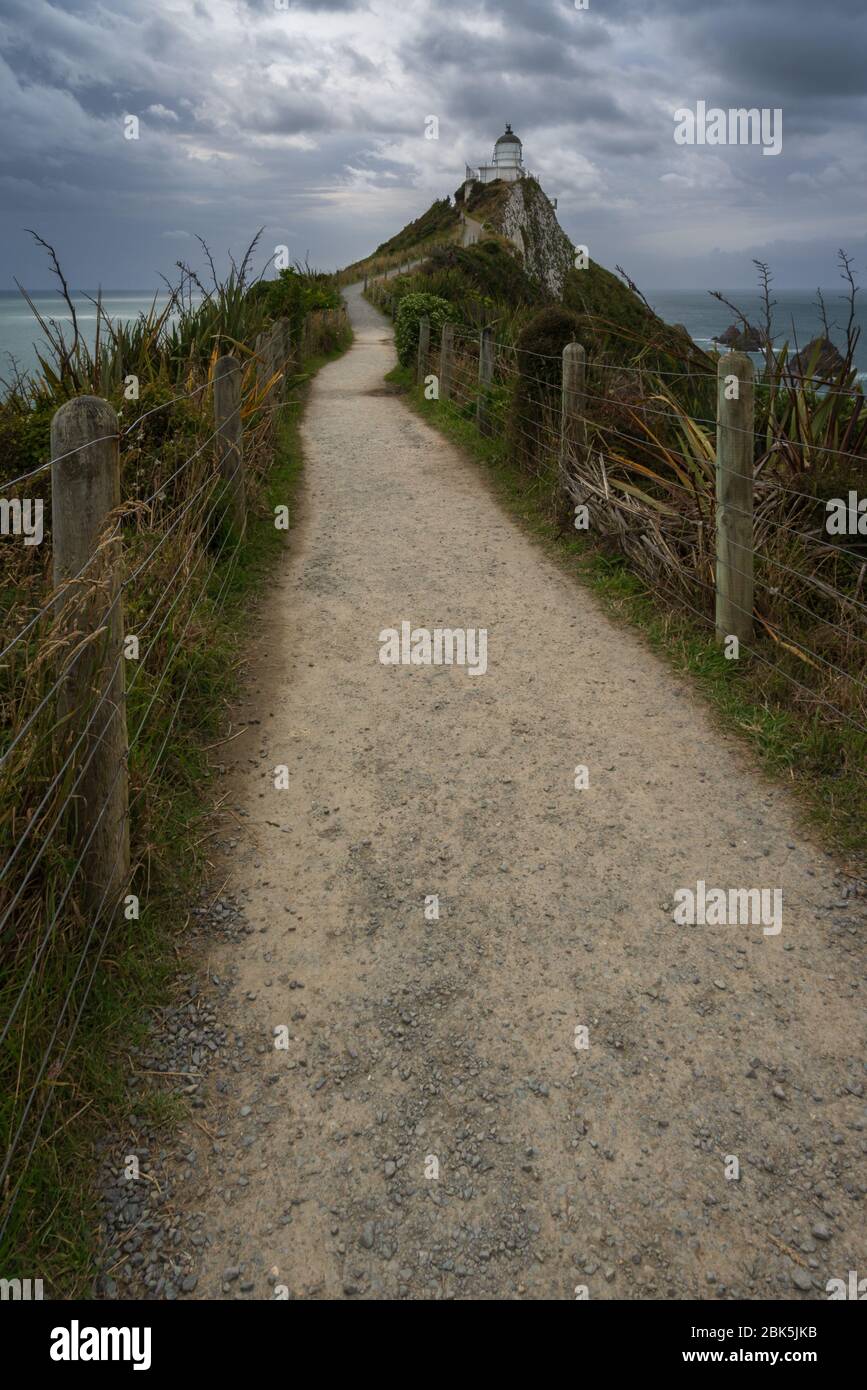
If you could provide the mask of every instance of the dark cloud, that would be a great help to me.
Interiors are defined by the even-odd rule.
[[[749,278],[751,255],[777,256],[789,273],[817,282],[817,266],[843,242],[863,254],[867,189],[864,120],[867,110],[867,6],[864,1],[758,0],[591,0],[586,12],[567,0],[293,0],[278,9],[273,0],[151,0],[3,0],[0,20],[0,102],[5,137],[0,148],[0,247],[6,272],[40,285],[46,275],[21,228],[32,225],[57,242],[76,284],[147,286],[176,254],[195,254],[182,233],[201,232],[216,248],[239,247],[262,222],[270,239],[327,266],[353,260],[460,182],[464,160],[484,160],[507,119],[524,139],[526,162],[558,200],[561,219],[575,240],[598,246],[604,264],[621,260],[649,283],[701,283],[702,265],[721,282]],[[783,152],[768,158],[755,148],[694,148],[675,145],[673,110],[701,99],[714,106],[782,106]],[[440,140],[424,140],[424,120],[431,113],[440,117]],[[124,140],[123,116],[140,117],[140,140]]]

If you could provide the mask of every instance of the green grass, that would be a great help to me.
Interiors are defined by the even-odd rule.
[[[163,1128],[168,1136],[186,1110],[181,1100],[163,1088],[143,1089],[132,1100],[128,1085],[130,1050],[146,1043],[151,1013],[174,1000],[179,972],[198,963],[189,959],[185,930],[189,919],[187,905],[196,902],[207,879],[204,844],[216,774],[205,747],[220,736],[226,704],[239,692],[238,667],[249,622],[249,597],[260,592],[287,547],[287,532],[274,526],[274,506],[288,504],[293,525],[302,466],[299,426],[309,381],[323,364],[340,356],[345,346],[329,354],[306,359],[301,387],[277,417],[275,457],[221,600],[217,602],[228,567],[217,565],[201,613],[194,672],[185,702],[184,724],[169,735],[148,814],[144,852],[131,890],[141,894],[141,919],[114,927],[68,1059],[57,1081],[59,1096],[46,1131],[51,1143],[38,1143],[0,1251],[0,1277],[42,1278],[48,1297],[89,1297],[98,1266],[99,1250],[95,1146],[106,1133],[126,1129],[132,1107],[141,1127]],[[146,760],[156,755],[167,732],[173,704],[167,699],[154,706],[154,722],[136,755]],[[56,973],[70,968],[59,952],[57,965],[39,984],[46,997],[60,996],[65,982]]]
[[[688,676],[726,728],[737,732],[753,750],[767,775],[783,781],[795,792],[805,821],[816,829],[828,847],[846,854],[862,854],[867,845],[867,819],[864,815],[864,770],[867,765],[867,739],[853,727],[829,724],[819,716],[807,717],[787,703],[788,691],[782,677],[775,682],[761,663],[744,656],[737,662],[726,660],[717,644],[688,612],[665,605],[630,571],[624,559],[604,553],[586,539],[567,533],[550,515],[550,502],[544,479],[535,485],[510,462],[503,440],[480,437],[468,408],[425,399],[415,387],[414,370],[397,366],[385,379],[406,389],[405,400],[413,410],[482,465],[499,499],[565,568],[597,595],[609,615],[640,630],[650,645],[681,675]]]

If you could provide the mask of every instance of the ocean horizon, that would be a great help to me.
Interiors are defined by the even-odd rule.
[[[706,291],[669,289],[643,290],[653,310],[669,323],[683,325],[699,347],[712,348],[715,340],[736,320],[733,311]],[[44,338],[28,304],[18,291],[0,291],[0,381],[8,382],[12,373],[11,358],[22,375],[38,369],[37,351]],[[823,331],[815,291],[775,289],[771,297],[777,301],[772,314],[777,347],[788,341],[792,351],[799,350]],[[155,298],[159,308],[168,300],[167,291],[125,290],[102,291],[103,310],[114,321],[130,321],[149,310]],[[848,309],[839,285],[822,290],[831,326],[832,341],[842,350]],[[46,320],[53,319],[62,325],[71,325],[71,315],[61,295],[49,290],[31,292],[32,301]],[[755,287],[748,289],[722,289],[722,293],[755,324],[762,316],[761,298]],[[96,293],[78,292],[72,296],[80,326],[92,342],[96,325]],[[860,381],[867,378],[867,310],[856,311],[855,322],[863,331],[855,356]]]
[[[22,375],[38,371],[38,351],[45,342],[45,337],[28,303],[19,291],[0,291],[0,393],[14,374],[13,366]],[[170,296],[165,289],[158,291],[117,290],[101,292],[103,312],[115,322],[129,322],[148,311],[155,299],[158,307],[164,306]],[[32,302],[46,321],[53,320],[63,327],[71,327],[72,318],[67,305],[59,293],[50,291],[29,291]],[[81,291],[71,295],[79,325],[90,344],[95,338],[97,311],[95,300],[98,292]]]

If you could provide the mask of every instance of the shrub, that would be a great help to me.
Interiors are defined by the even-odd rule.
[[[277,279],[258,282],[251,290],[251,296],[260,302],[269,319],[275,320],[284,317],[289,320],[294,342],[301,331],[305,317],[318,311],[336,309],[340,307],[342,299],[334,277],[324,273],[311,271],[309,267],[296,266],[279,271]]]
[[[408,293],[400,301],[395,326],[395,343],[399,361],[402,366],[411,366],[417,352],[420,320],[424,317],[430,318],[433,338],[437,336],[445,321],[457,321],[457,313],[447,301],[435,295],[424,293]]]

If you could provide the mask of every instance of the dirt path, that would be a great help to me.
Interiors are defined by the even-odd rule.
[[[464,213],[463,224],[462,239],[461,244],[466,247],[474,244],[481,239],[484,229],[481,223]]]
[[[282,574],[254,626],[256,683],[242,717],[262,720],[225,749],[238,840],[225,864],[250,933],[211,952],[211,974],[231,978],[229,1050],[217,1059],[187,1145],[198,1150],[199,1278],[193,1297],[271,1297],[274,1284],[294,1297],[571,1298],[585,1285],[590,1297],[824,1296],[826,1279],[867,1268],[863,1231],[863,991],[857,987],[865,907],[798,828],[785,791],[769,788],[678,679],[552,564],[499,507],[476,468],[382,387],[393,358],[390,326],[352,290],[348,297],[357,336],[353,350],[318,375],[307,414],[304,516]],[[783,931],[774,937],[755,926],[676,926],[671,912],[675,891],[702,881],[721,888],[783,888]],[[402,623],[488,630],[488,670],[381,664],[379,632]],[[425,895],[439,895],[439,921],[425,920]],[[588,766],[589,789],[575,790],[575,765]],[[288,766],[288,790],[274,789],[274,767]],[[725,1156],[739,1158],[740,1180],[726,1180]],[[576,1026],[589,1029],[589,1047],[576,1049]],[[288,1051],[273,1047],[279,1027],[288,1029]]]

